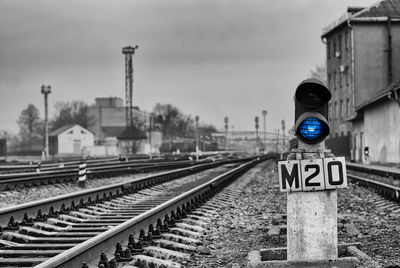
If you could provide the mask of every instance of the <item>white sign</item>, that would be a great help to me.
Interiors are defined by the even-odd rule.
[[[326,189],[347,188],[347,174],[346,169],[345,158],[343,157],[338,157],[336,158],[330,158],[324,159],[324,165],[325,181]]]
[[[325,190],[341,188],[347,188],[347,180],[345,158],[343,157],[337,157],[333,158],[324,158],[304,160],[298,160],[278,161],[278,168],[280,191],[284,192],[297,191],[306,191]]]
[[[309,160],[304,160],[300,161],[301,169],[301,174],[302,190],[305,191],[321,190],[325,190],[325,185],[323,168],[324,168],[322,159],[311,159]]]
[[[292,160],[288,161],[280,161],[278,162],[278,166],[279,182],[281,191],[302,191],[301,182],[299,178],[300,178],[300,161],[296,160]],[[282,177],[283,179],[280,178]]]

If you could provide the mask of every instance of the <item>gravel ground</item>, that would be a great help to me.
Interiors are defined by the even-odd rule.
[[[207,255],[193,254],[193,260],[188,267],[246,267],[248,251],[257,250],[263,248],[282,247],[286,246],[286,236],[271,238],[267,237],[267,229],[273,221],[278,221],[280,214],[286,214],[286,194],[280,193],[278,189],[278,183],[276,171],[276,164],[272,162],[263,162],[248,172],[230,186],[242,193],[240,198],[220,212],[218,217],[214,218],[207,234],[204,238],[204,243],[212,252]],[[379,208],[374,204],[377,200],[390,205],[392,201],[387,201],[369,190],[350,183],[348,189],[338,189],[338,209],[339,213],[338,226],[339,243],[350,242],[359,242],[363,252],[370,256],[371,260],[363,261],[358,268],[387,267],[399,267],[400,261],[400,212],[393,212],[393,207],[398,206],[393,203],[391,209]]]
[[[22,187],[7,191],[0,191],[0,209],[37,200],[61,195],[84,190],[117,183],[124,182],[157,174],[166,171],[161,171],[159,172],[153,172],[136,174],[114,177],[105,178],[87,179],[85,188],[80,187],[77,182],[71,182],[52,184],[30,187]],[[204,176],[206,174],[220,173],[226,171],[231,165],[225,165],[211,170],[206,170],[195,174],[200,174],[200,176]],[[189,179],[194,176],[188,176]]]
[[[87,179],[85,188],[80,187],[77,182],[68,182],[30,187],[22,187],[7,191],[0,191],[0,209],[16,205],[61,195],[89,189],[108,185],[132,180],[145,177],[164,172],[167,171],[162,171],[158,172],[152,172],[113,177],[105,178]],[[227,164],[210,170],[206,170],[186,177],[188,181],[195,179],[214,174],[219,174],[226,171],[230,168],[236,165]]]
[[[115,177],[105,178],[88,179],[86,182],[86,187],[84,188],[80,187],[77,182],[68,182],[53,184],[43,185],[30,187],[19,187],[15,189],[11,190],[4,191],[0,191],[0,208],[3,208],[15,205],[29,202],[42,199],[61,195],[84,190],[103,186],[121,182],[127,181],[144,177],[152,175],[158,172],[154,172],[152,173],[144,173],[127,175]]]

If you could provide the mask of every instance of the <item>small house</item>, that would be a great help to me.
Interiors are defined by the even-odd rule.
[[[73,155],[82,155],[84,147],[93,146],[94,144],[94,133],[83,127],[77,124],[73,124],[69,125],[66,125],[55,130],[49,134],[49,151],[50,155],[62,155],[66,154]]]

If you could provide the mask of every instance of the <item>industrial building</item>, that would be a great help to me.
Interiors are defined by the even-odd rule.
[[[387,92],[393,87],[393,83],[400,79],[400,23],[400,1],[384,0],[370,7],[349,7],[343,16],[323,29],[322,40],[326,45],[327,65],[327,79],[328,85],[332,92],[332,97],[329,107],[331,134],[330,139],[334,141],[336,137],[338,141],[330,144],[340,144],[345,135],[349,140],[349,157],[354,161],[361,161],[386,162],[396,160],[384,155],[382,147],[391,145],[382,145],[382,139],[373,138],[377,134],[370,131],[378,132],[387,136],[386,143],[398,138],[400,133],[389,130],[389,124],[399,111],[395,109],[386,108],[385,117],[380,109],[370,109],[377,99],[378,93]],[[374,151],[374,159],[367,155],[369,149]],[[370,128],[367,124],[377,124],[378,128]],[[380,105],[392,105],[388,101]]]
[[[116,97],[108,97],[104,98],[95,98],[95,104],[89,107],[87,113],[89,124],[88,128],[95,133],[95,144],[98,146],[109,144],[113,144],[119,148],[119,154],[126,154],[126,148],[130,146],[128,140],[133,141],[136,149],[136,153],[149,153],[151,149],[152,153],[158,153],[162,142],[162,135],[160,132],[150,128],[150,114],[144,111],[142,111],[137,107],[133,107],[132,111],[134,124],[134,127],[127,129],[126,120],[126,108],[123,104],[123,99]]]

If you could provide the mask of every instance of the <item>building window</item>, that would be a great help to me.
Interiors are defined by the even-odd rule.
[[[332,107],[331,103],[328,103],[328,117],[331,118],[332,118]]]
[[[342,87],[342,77],[343,73],[341,72],[339,72],[339,87]]]
[[[329,41],[327,43],[327,58],[330,59],[330,45],[331,45]]]
[[[328,74],[328,87],[331,88],[332,88],[331,74]]]
[[[349,33],[350,32],[346,31],[344,37],[344,41],[345,49],[347,52],[349,47],[348,44],[348,35]]]
[[[345,110],[343,104],[344,106],[344,103],[342,99],[340,102],[340,107],[341,111],[340,115],[342,119],[344,116],[344,112]]]
[[[349,69],[347,66],[345,74],[346,78],[346,84],[348,87],[349,83]]]
[[[333,40],[333,57],[335,57],[336,51],[336,40]]]
[[[336,89],[336,84],[337,76],[336,78],[337,74],[336,76],[336,70],[333,75],[333,88]]]
[[[342,37],[343,36],[339,35],[338,40],[338,52],[341,53],[342,51]]]
[[[357,134],[354,134],[353,139],[353,145],[352,143],[353,147],[352,145],[354,152],[357,148],[357,145],[356,147],[357,143]]]
[[[351,99],[347,98],[346,103],[346,113],[348,117],[350,114],[350,100]]]
[[[338,104],[339,103],[335,102],[334,107],[334,113],[335,113],[334,117],[337,118],[339,117],[339,113]]]

